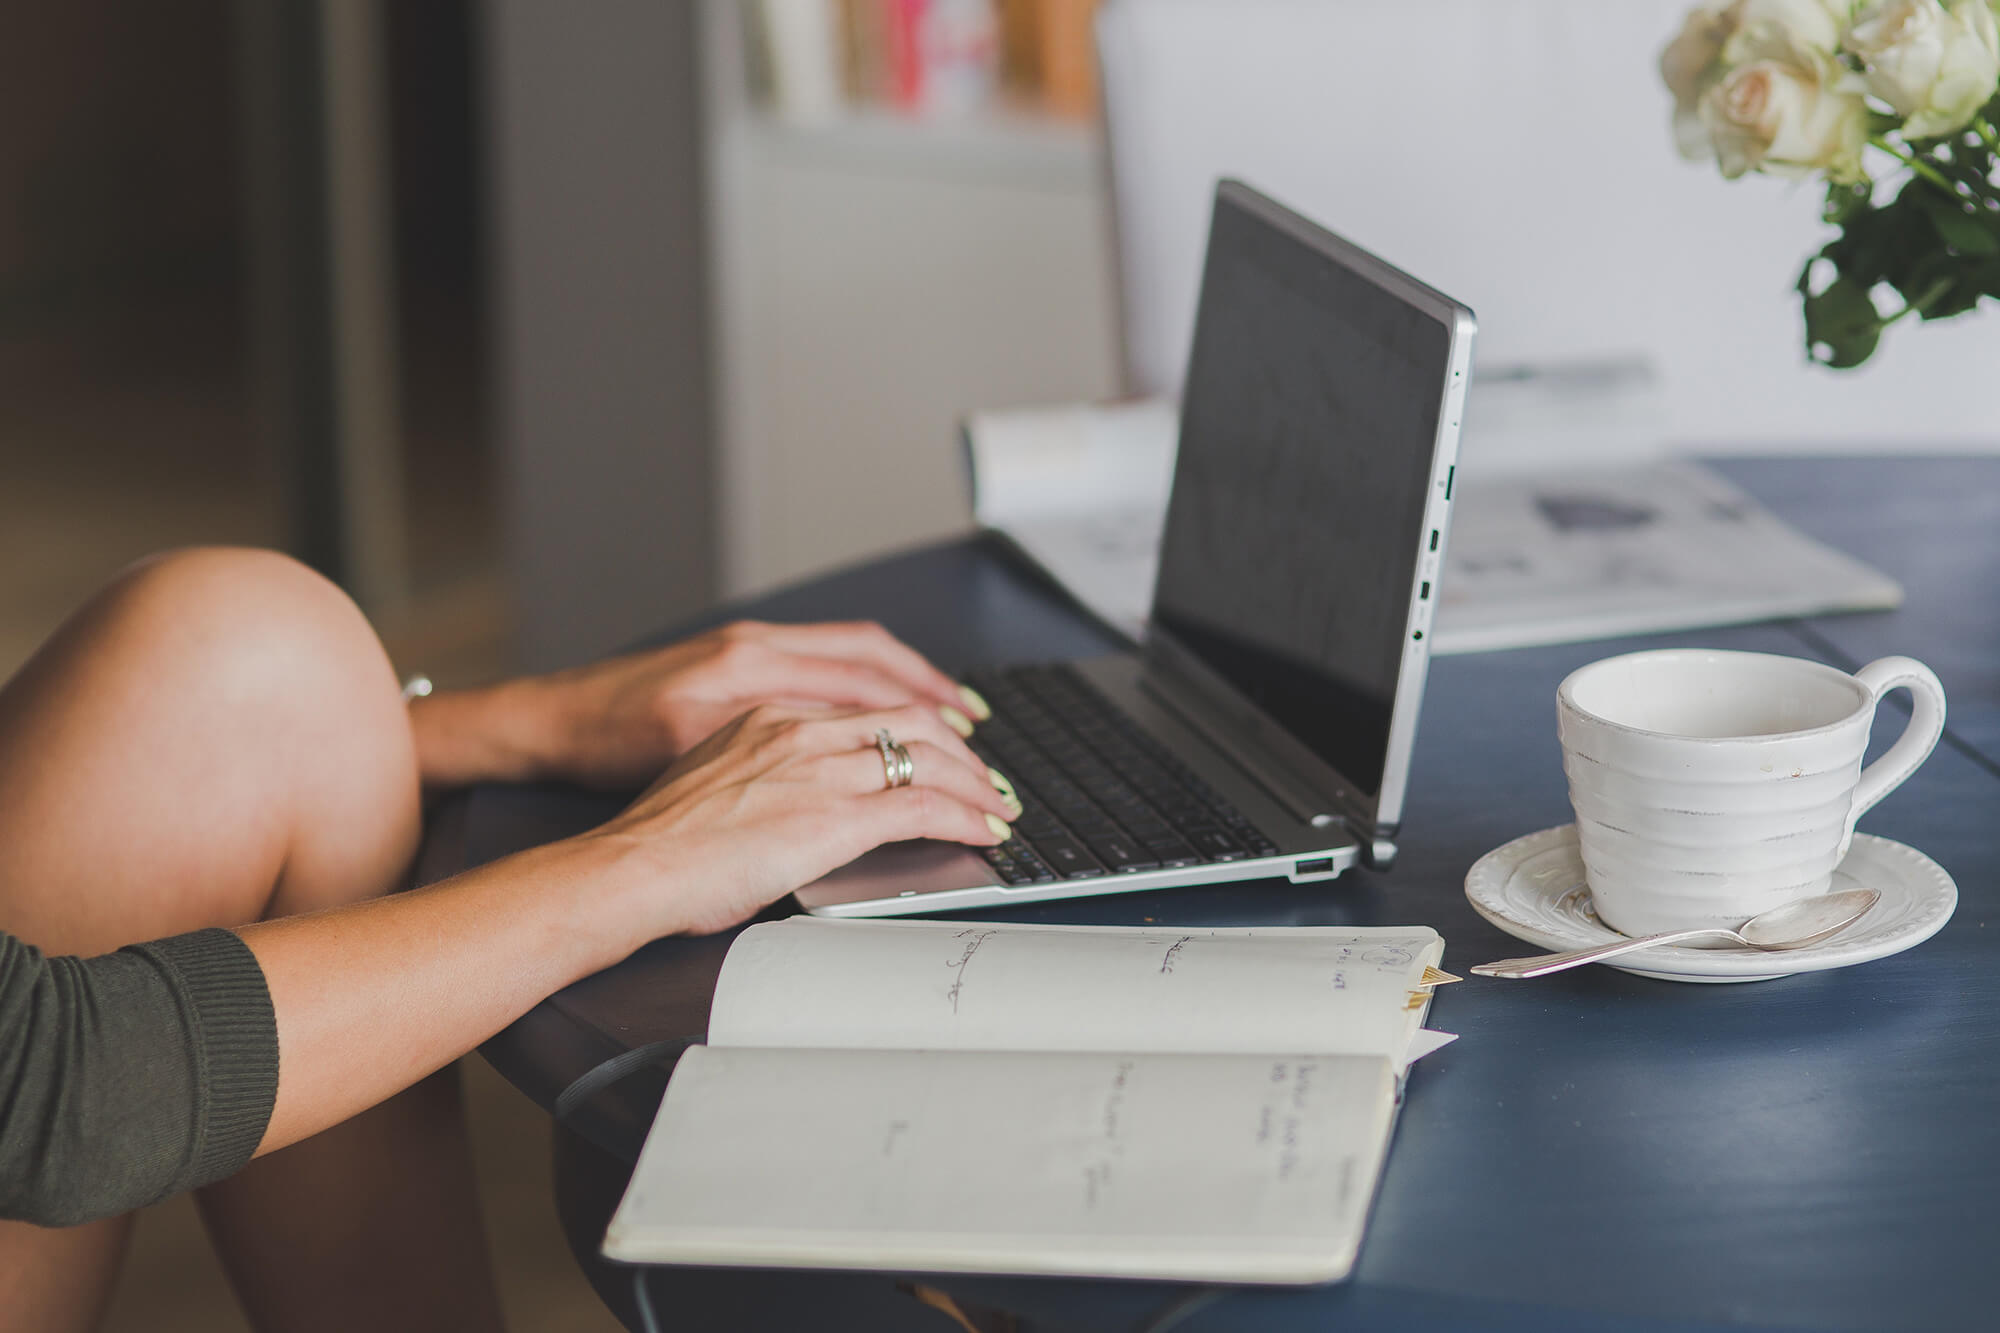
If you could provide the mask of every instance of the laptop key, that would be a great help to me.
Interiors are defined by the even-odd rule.
[[[1104,869],[1074,838],[1059,836],[1036,840],[1033,846],[1044,862],[1057,876],[1070,879],[1095,877],[1105,873]]]
[[[1014,885],[1025,883],[1028,877],[1015,858],[1009,854],[1004,846],[981,849],[981,854],[995,872],[1005,884]]]
[[[1184,840],[1173,836],[1145,839],[1143,844],[1148,852],[1164,867],[1181,867],[1203,863],[1203,858]]]
[[[1066,832],[1062,824],[1051,814],[1046,806],[1017,785],[1016,792],[1024,807],[1022,815],[1014,821],[1014,829],[1017,835],[1025,837],[1031,842],[1043,836],[1058,836]]]
[[[1158,867],[1158,860],[1149,855],[1130,839],[1121,836],[1114,835],[1088,839],[1087,845],[1092,853],[1112,872],[1129,873]]]
[[[1056,877],[1032,850],[1017,837],[996,848],[984,849],[987,859],[1008,886],[1019,886],[1053,881]]]
[[[1015,857],[1015,863],[1028,883],[1046,883],[1054,881],[1057,877],[1043,862],[1030,851],[1024,848],[1022,852]]]
[[[1220,861],[1243,859],[1248,855],[1247,849],[1233,837],[1218,827],[1183,829],[1193,846],[1213,860]]]

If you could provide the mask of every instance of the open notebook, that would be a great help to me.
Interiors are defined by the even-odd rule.
[[[683,1055],[602,1248],[609,1259],[632,1262],[1080,1275],[1290,1283],[1344,1278],[1356,1256],[1409,1062],[1453,1039],[1422,1027],[1444,946],[1428,927],[1216,929],[1027,926],[925,921],[849,921],[802,917],[750,927],[730,949],[715,996],[708,1041]]]

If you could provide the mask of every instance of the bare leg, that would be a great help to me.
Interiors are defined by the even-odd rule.
[[[50,952],[96,954],[139,940],[329,907],[387,892],[405,872],[421,829],[416,758],[392,671],[373,633],[343,594],[296,563],[265,553],[208,550],[180,553],[139,566],[77,614],[0,693],[0,925]],[[269,1157],[202,1193],[202,1212],[254,1321],[265,1329],[498,1327],[498,1318],[451,1078],[443,1075],[326,1134]],[[88,1328],[96,1320],[130,1225],[126,1218],[60,1232],[0,1223],[0,1328]]]

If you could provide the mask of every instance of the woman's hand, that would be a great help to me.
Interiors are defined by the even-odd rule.
[[[745,621],[730,624],[671,646],[477,691],[437,695],[411,707],[426,779],[433,786],[477,780],[554,777],[612,790],[642,785],[730,720],[761,704],[779,704],[794,708],[889,709],[921,704],[963,737],[991,711],[976,693],[957,684],[879,625],[868,623],[784,625]]]
[[[242,930],[267,979],[284,1057],[275,1106],[260,1151],[272,1151],[344,1120],[454,1059],[563,986],[615,963],[660,935],[720,930],[748,918],[766,904],[882,843],[924,836],[986,846],[1003,840],[1010,807],[929,699],[884,711],[760,705],[699,744],[623,813],[596,831],[514,854],[426,887],[343,908],[261,922]],[[890,790],[874,734],[884,728],[911,752],[912,785]]]
[[[579,841],[609,840],[632,854],[619,859],[636,868],[632,889],[653,934],[713,932],[745,920],[770,902],[886,842],[928,837],[988,847],[1004,840],[1019,807],[996,790],[986,768],[928,701],[887,710],[836,710],[763,705],[738,718],[696,746],[622,815]],[[910,752],[914,774],[907,787],[887,788],[884,761],[874,738],[884,728]]]

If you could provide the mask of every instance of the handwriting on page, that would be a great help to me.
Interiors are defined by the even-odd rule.
[[[1174,970],[1174,962],[1183,949],[1194,937],[1190,936],[1181,936],[1167,949],[1160,965],[1159,971],[1164,974],[1171,974]]]
[[[1270,1067],[1268,1094],[1261,1108],[1256,1140],[1258,1147],[1276,1149],[1275,1172],[1280,1181],[1287,1181],[1297,1169],[1301,1147],[1301,1130],[1310,1109],[1312,1092],[1319,1074],[1317,1062],[1276,1062]]]
[[[1256,1147],[1269,1156],[1276,1181],[1286,1183],[1299,1176],[1308,1151],[1307,1136],[1315,1097],[1328,1074],[1320,1062],[1310,1060],[1276,1061],[1269,1066],[1255,1137]],[[1334,1167],[1336,1173],[1333,1188],[1337,1199],[1344,1204],[1355,1185],[1356,1162],[1352,1153],[1343,1153]],[[1323,1188],[1324,1174],[1310,1172],[1302,1177],[1315,1190]]]
[[[1421,938],[1399,939],[1376,941],[1365,948],[1352,944],[1341,945],[1334,958],[1331,982],[1333,990],[1344,991],[1349,987],[1349,967],[1358,966],[1379,974],[1399,975],[1410,967],[1424,942]]]
[[[1096,1145],[1082,1171],[1085,1208],[1094,1210],[1113,1179],[1113,1160],[1123,1152],[1121,1115],[1130,1078],[1136,1062],[1130,1059],[1120,1059],[1113,1067],[1111,1080],[1101,1107]]]
[[[947,960],[945,966],[955,972],[954,980],[945,993],[955,1015],[958,1011],[960,996],[962,991],[966,969],[984,941],[997,932],[990,930],[969,930],[957,933],[953,938],[964,941],[961,952],[955,959]]]

